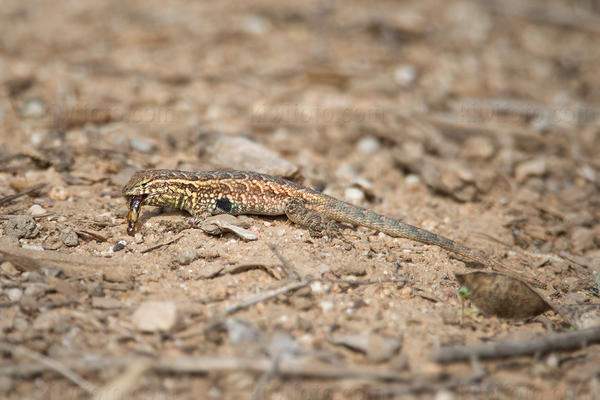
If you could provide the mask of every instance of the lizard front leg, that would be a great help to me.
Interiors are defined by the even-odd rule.
[[[311,237],[318,238],[326,235],[330,238],[341,237],[341,232],[340,225],[335,221],[330,219],[316,211],[310,210],[306,207],[306,203],[301,197],[293,197],[288,200],[285,207],[285,213],[289,220],[301,226],[308,228]]]
[[[208,206],[206,204],[199,202],[195,203],[190,207],[185,210],[192,216],[186,220],[186,225],[191,228],[200,228],[201,223],[208,217],[214,214],[210,211]]]

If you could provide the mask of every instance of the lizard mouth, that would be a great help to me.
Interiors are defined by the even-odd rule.
[[[131,236],[135,235],[136,227],[136,223],[139,217],[140,212],[143,201],[149,196],[147,195],[136,195],[132,196],[127,196],[128,201],[129,213],[128,211],[127,220],[128,224],[127,233]]]

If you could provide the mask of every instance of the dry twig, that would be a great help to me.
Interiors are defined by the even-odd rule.
[[[174,243],[181,239],[184,235],[182,234],[166,242],[149,247],[140,251],[143,254],[157,249]]]
[[[281,294],[293,291],[306,286],[313,280],[308,280],[304,281],[299,281],[293,282],[278,288],[262,293],[251,295],[241,302],[225,307],[225,314],[232,314],[240,310],[248,307],[260,302],[276,297]]]
[[[434,361],[442,363],[469,360],[473,358],[486,359],[491,359],[547,353],[554,351],[576,350],[587,346],[594,343],[600,343],[600,327],[594,327],[572,332],[551,335],[524,340],[517,340],[487,343],[482,345],[472,346],[457,346],[440,348],[432,353],[431,357]]]
[[[59,361],[55,360],[33,351],[23,346],[18,346],[14,347],[10,346],[2,345],[2,350],[7,351],[13,354],[13,356],[23,356],[35,361],[36,364],[42,366],[46,369],[49,369],[55,371],[80,387],[88,393],[94,393],[97,389],[95,385],[89,382],[74,372],[72,370],[69,366]]]
[[[44,183],[40,183],[19,192],[18,193],[0,198],[0,205],[2,205],[20,197],[36,191],[42,188],[47,184]]]
[[[110,260],[99,257],[68,254],[52,251],[43,251],[24,249],[11,243],[11,240],[7,238],[0,238],[0,254],[3,254],[5,259],[12,262],[16,266],[26,270],[39,270],[49,264],[54,264],[60,267],[68,277],[87,275],[100,270],[104,270],[116,268],[115,263]]]
[[[281,254],[278,250],[275,244],[271,243],[267,244],[269,248],[279,260],[282,264],[287,273],[289,279],[296,280],[300,280],[300,276],[299,275],[296,271],[287,261]]]
[[[152,364],[150,360],[144,359],[139,359],[129,365],[123,374],[107,384],[96,392],[92,400],[119,400],[127,397],[139,384],[140,378],[151,368]]]
[[[322,379],[359,379],[383,381],[408,382],[415,378],[409,373],[387,368],[370,365],[353,365],[327,363],[307,357],[294,357],[281,360],[277,367],[277,373],[281,376],[299,376]],[[273,369],[273,360],[267,357],[199,356],[161,357],[150,364],[153,370],[165,373],[204,373],[238,371],[265,373]],[[59,360],[61,364],[72,370],[85,371],[97,371],[108,368],[114,368],[126,366],[136,362],[140,358],[124,357],[108,357],[104,358],[89,356],[83,358]],[[15,365],[0,365],[0,375],[29,377],[54,368],[39,362]]]

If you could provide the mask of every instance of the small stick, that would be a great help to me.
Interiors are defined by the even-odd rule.
[[[35,219],[43,218],[46,217],[51,216],[55,214],[55,212],[46,212],[46,213],[38,215],[32,215],[31,217]],[[15,217],[19,215],[17,214],[0,214],[0,220],[7,220]]]
[[[293,280],[300,280],[300,276],[299,275],[296,271],[287,261],[281,254],[278,250],[275,244],[271,243],[267,244],[269,248],[280,261],[282,264],[287,273],[289,278]]]
[[[149,360],[139,359],[128,366],[124,373],[108,383],[96,392],[92,400],[118,400],[128,398],[128,396],[140,383],[140,379],[151,367],[153,363]]]
[[[412,382],[415,378],[415,374],[398,371],[389,368],[370,365],[354,365],[325,363],[304,357],[292,357],[281,360],[278,366],[277,375],[285,376],[310,377],[320,379],[361,379],[381,381]],[[191,374],[236,371],[246,371],[264,373],[273,369],[273,361],[265,357],[201,356],[179,356],[177,357],[162,357],[153,362],[151,367],[155,371],[172,374],[187,373]],[[89,356],[82,358],[61,360],[60,364],[68,367],[72,370],[87,371],[95,371],[126,366],[136,362],[140,358],[128,357],[98,357]],[[15,365],[0,365],[0,375],[26,377],[36,375],[52,368],[43,363],[34,362]]]
[[[264,301],[284,293],[296,290],[306,286],[314,281],[323,281],[333,283],[342,283],[352,285],[366,285],[386,283],[392,282],[397,284],[398,280],[357,281],[337,280],[327,279],[309,279],[307,280],[295,281],[287,285],[266,292],[249,296],[244,300],[236,304],[225,307],[225,314],[231,314],[255,304],[259,302]]]
[[[83,230],[79,230],[75,232],[80,236],[89,236],[101,242],[106,242],[107,240],[108,239],[101,235],[90,231]]]
[[[184,235],[182,234],[166,242],[149,247],[140,251],[141,254],[146,253],[157,249],[171,244],[176,242],[181,239]]]
[[[17,346],[16,348],[6,347],[13,355],[22,355],[58,373],[77,385],[90,394],[95,392],[97,389],[95,385],[84,379],[62,363],[60,362],[33,351],[23,346]]]
[[[251,400],[259,400],[266,384],[276,375],[281,357],[279,354],[273,361],[272,367],[267,371],[263,373],[259,379],[255,389],[251,396]]]
[[[492,359],[546,353],[554,351],[575,350],[580,349],[592,344],[600,342],[600,327],[592,327],[573,332],[562,333],[534,338],[525,340],[515,340],[509,341],[493,342],[475,346],[460,346],[444,347],[434,351],[431,355],[431,359],[437,362],[442,363],[460,361],[466,361],[473,358],[486,359]]]
[[[40,183],[23,190],[23,191],[7,196],[0,198],[0,205],[2,205],[20,197],[21,197],[30,193],[38,190],[42,188],[47,184],[43,183]]]
[[[115,262],[105,258],[93,256],[87,256],[63,253],[54,251],[42,251],[25,249],[15,245],[7,238],[0,237],[0,254],[3,254],[5,259],[12,262],[16,266],[25,270],[39,270],[48,264],[54,264],[58,266],[70,277],[85,275],[95,272],[115,268],[116,264]]]
[[[255,294],[248,297],[244,300],[236,304],[225,307],[225,314],[232,314],[240,310],[248,307],[257,303],[276,297],[281,294],[296,290],[303,287],[307,286],[313,280],[308,280],[304,281],[296,281],[276,289],[270,290],[264,293]]]

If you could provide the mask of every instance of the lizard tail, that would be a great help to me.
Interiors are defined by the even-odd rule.
[[[365,208],[359,207],[336,199],[329,202],[326,207],[328,216],[336,221],[356,225],[364,226],[384,233],[390,236],[408,239],[422,243],[437,246],[463,257],[469,261],[476,262],[488,266],[499,266],[500,264],[479,251],[463,245],[450,239],[421,228],[408,224],[402,222],[397,219],[380,214]]]

